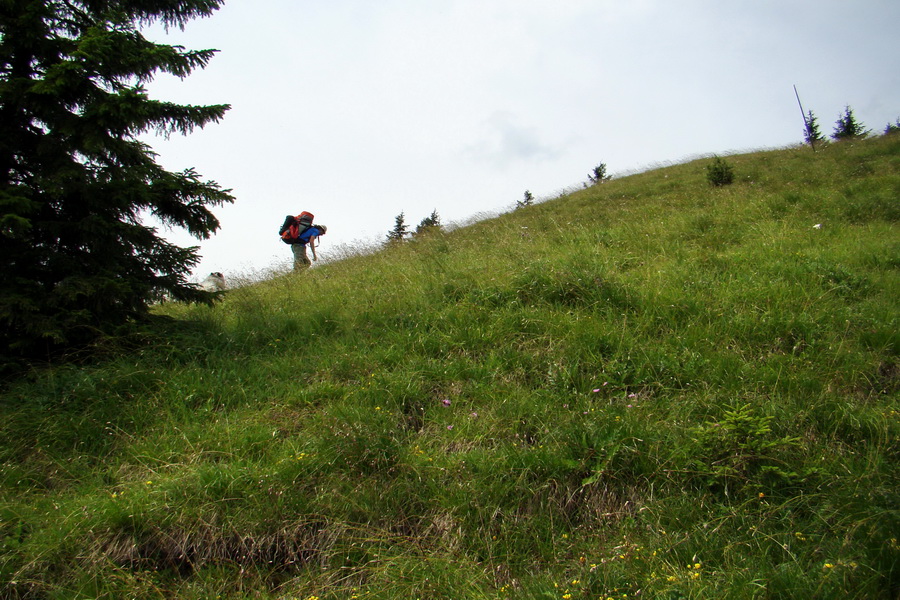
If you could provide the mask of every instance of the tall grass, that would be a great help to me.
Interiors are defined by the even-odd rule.
[[[5,386],[0,407],[0,596],[12,598],[861,598],[894,598],[900,593],[898,471],[898,193],[900,189],[900,142],[896,136],[827,146],[815,154],[804,147],[730,156],[736,181],[717,189],[706,183],[706,159],[618,179],[455,230],[232,289],[216,307],[165,305],[147,336],[90,364],[38,368]]]

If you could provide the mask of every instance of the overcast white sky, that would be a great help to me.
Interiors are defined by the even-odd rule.
[[[396,0],[229,0],[212,18],[190,22],[184,32],[153,30],[147,36],[158,42],[221,50],[207,68],[181,80],[162,76],[148,86],[154,98],[190,104],[232,104],[223,122],[183,137],[149,139],[167,170],[195,167],[202,176],[233,190],[237,202],[215,210],[223,227],[213,239],[202,242],[174,231],[166,235],[181,246],[200,244],[203,260],[195,275],[221,270],[226,276],[264,270],[290,258],[290,249],[276,238],[283,215],[308,210],[330,228],[319,251],[324,257],[339,246],[381,242],[402,210],[411,229],[436,209],[444,222],[464,222],[479,214],[506,210],[529,190],[540,200],[580,184],[601,161],[613,175],[706,154],[779,147],[802,142],[803,124],[792,85],[797,86],[805,108],[816,113],[822,134],[829,135],[846,104],[859,120],[878,133],[900,116],[900,2],[894,0]]]

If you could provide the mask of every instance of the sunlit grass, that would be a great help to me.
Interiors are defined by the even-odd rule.
[[[730,156],[736,183],[715,189],[705,181],[705,159],[618,179],[488,220],[380,250],[352,248],[300,275],[281,269],[231,278],[236,285],[214,306],[163,304],[146,338],[116,344],[96,363],[37,369],[4,389],[0,428],[0,595],[5,597],[352,598],[895,598],[898,588],[898,297],[898,140],[879,140]]]

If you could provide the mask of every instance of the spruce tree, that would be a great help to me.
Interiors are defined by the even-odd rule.
[[[524,196],[522,200],[517,201],[516,208],[522,208],[533,205],[534,199],[533,194],[528,190],[524,191]]]
[[[707,181],[714,186],[719,187],[732,184],[734,180],[734,176],[733,167],[725,160],[718,156],[714,156],[713,162],[707,165]]]
[[[607,176],[607,166],[605,163],[601,163],[596,166],[588,176],[591,184],[595,185],[603,183],[611,179],[611,176]]]
[[[403,241],[408,234],[409,233],[408,228],[405,222],[405,216],[404,211],[395,217],[395,226],[387,235],[388,242]]]
[[[3,359],[46,353],[87,343],[147,315],[150,301],[162,293],[179,300],[208,301],[210,296],[188,283],[189,270],[199,262],[197,247],[181,248],[166,241],[142,220],[150,214],[169,227],[183,228],[198,239],[206,239],[220,227],[209,207],[233,201],[232,195],[213,181],[204,181],[193,168],[173,173],[158,166],[153,150],[138,137],[146,132],[185,134],[222,118],[229,105],[193,106],[152,100],[143,86],[161,72],[183,78],[207,64],[216,50],[192,50],[151,42],[142,35],[141,26],[157,23],[183,28],[190,19],[211,15],[225,0],[1,0],[0,11],[0,266],[0,347],[10,351]]]
[[[431,215],[423,219],[416,228],[415,233],[418,235],[441,227],[440,218],[436,209],[431,214]]]
[[[868,134],[869,130],[861,123],[857,121],[850,106],[846,106],[844,112],[839,117],[835,124],[834,132],[831,137],[836,140],[848,139],[862,137]]]
[[[804,138],[807,143],[814,147],[816,143],[820,143],[826,141],[820,130],[817,119],[812,110],[809,110],[807,115],[805,132],[804,133]]]

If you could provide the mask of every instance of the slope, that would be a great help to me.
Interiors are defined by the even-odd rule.
[[[486,221],[231,291],[216,307],[166,305],[158,312],[175,320],[155,325],[142,340],[111,341],[105,360],[36,370],[5,388],[0,406],[0,596],[12,598],[658,598],[895,598],[900,590],[898,352],[900,136],[833,144],[817,152],[798,148],[730,156],[738,182],[716,189],[705,182],[706,159],[618,179]]]

